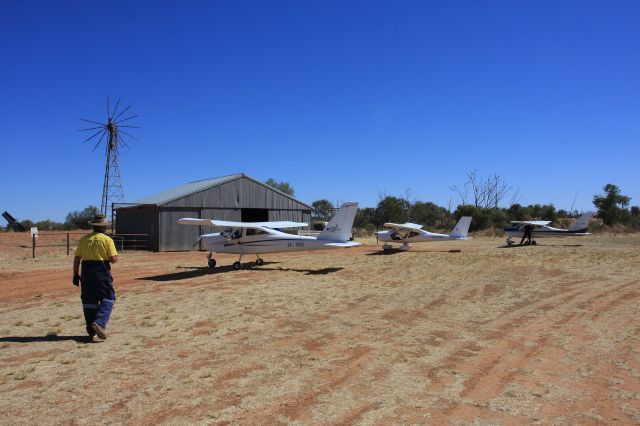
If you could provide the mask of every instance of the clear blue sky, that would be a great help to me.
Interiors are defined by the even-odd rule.
[[[104,120],[106,96],[121,97],[139,115],[139,140],[121,154],[121,170],[126,200],[131,201],[189,181],[241,172],[262,180],[273,178],[293,184],[297,197],[309,203],[323,197],[335,202],[353,200],[374,207],[380,194],[403,195],[410,188],[412,198],[455,206],[459,200],[449,187],[463,184],[466,172],[476,169],[481,176],[497,173],[521,193],[521,204],[553,202],[557,208],[570,208],[576,194],[575,209],[592,210],[591,198],[608,182],[617,184],[636,206],[640,201],[640,4],[636,1],[471,1],[360,1],[55,2],[4,1],[0,18],[0,117],[3,161],[0,170],[0,208],[19,218],[63,220],[67,212],[100,203],[104,163],[103,152],[82,143],[79,117]]]

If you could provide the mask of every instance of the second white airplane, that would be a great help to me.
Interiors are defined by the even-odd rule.
[[[222,232],[206,234],[199,237],[208,251],[208,265],[213,269],[216,265],[216,261],[212,256],[213,252],[239,254],[239,260],[233,263],[233,270],[240,270],[242,258],[245,254],[257,254],[256,265],[261,266],[264,262],[260,254],[268,253],[353,247],[362,244],[350,241],[352,228],[358,205],[353,201],[342,205],[322,232],[317,237],[294,235],[276,230],[281,229],[307,226],[308,223],[283,221],[273,222],[237,222],[206,219],[186,218],[179,219],[178,223],[187,225],[212,226],[222,229]]]
[[[390,250],[393,246],[389,243],[401,243],[400,250],[407,250],[411,247],[410,243],[435,241],[440,240],[467,240],[468,232],[472,217],[468,216],[462,216],[457,223],[450,234],[433,233],[422,229],[422,225],[411,223],[398,224],[394,223],[386,223],[382,226],[392,229],[388,231],[380,231],[375,233],[379,240],[384,242],[383,250]]]

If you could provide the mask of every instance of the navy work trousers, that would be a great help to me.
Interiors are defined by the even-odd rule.
[[[115,301],[116,297],[112,284],[112,278],[110,272],[100,272],[84,273],[84,270],[81,279],[81,297],[86,325],[86,329],[89,336],[96,335],[91,326],[94,322],[106,329]]]

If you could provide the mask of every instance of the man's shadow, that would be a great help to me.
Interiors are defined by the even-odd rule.
[[[85,335],[81,336],[60,336],[54,335],[52,336],[15,336],[1,337],[0,342],[23,343],[47,342],[70,341],[74,341],[77,343],[88,343],[90,340],[89,336]]]

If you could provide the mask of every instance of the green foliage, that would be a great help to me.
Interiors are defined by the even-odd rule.
[[[557,219],[557,214],[555,208],[552,204],[544,204],[542,205],[538,204],[533,205],[529,205],[526,210],[526,215],[525,220],[541,219],[553,221]]]
[[[20,221],[20,223],[28,232],[30,228],[35,226],[35,223],[33,222],[29,219],[27,219]]]
[[[93,220],[96,215],[100,213],[97,207],[93,206],[90,206],[81,211],[73,211],[67,214],[64,226],[67,229],[91,229],[91,225],[88,224],[89,221]]]
[[[47,230],[54,231],[63,230],[65,229],[65,225],[61,223],[55,222],[48,219],[45,220],[37,222],[34,226],[35,226],[40,230]]]
[[[431,202],[426,202],[416,201],[410,206],[409,215],[409,220],[414,223],[421,224],[428,227],[445,228],[449,227],[452,221],[450,211]]]
[[[481,207],[477,207],[474,205],[464,204],[458,206],[453,215],[456,221],[460,219],[460,217],[465,216],[472,216],[470,227],[470,231],[475,231],[485,229],[491,226],[492,223],[490,213],[492,209],[486,209]]]
[[[627,208],[631,198],[621,194],[620,190],[616,185],[608,183],[603,187],[604,195],[594,195],[593,200],[593,204],[598,210],[597,214],[603,221],[607,225],[613,225],[619,223],[629,223],[631,220],[631,214]]]
[[[331,202],[325,199],[315,200],[312,204],[313,209],[311,213],[311,217],[313,220],[326,222],[330,219],[332,215],[335,210],[335,208]]]
[[[380,227],[386,222],[405,223],[408,219],[411,207],[411,203],[405,199],[392,196],[387,196],[380,200],[376,208],[374,219],[374,224]]]
[[[376,209],[371,207],[361,208],[357,211],[354,222],[354,227],[360,229],[364,229],[369,232],[373,232],[376,228],[375,223],[375,215]]]
[[[294,188],[287,182],[281,181],[283,182],[278,182],[274,179],[273,178],[269,178],[265,183],[265,184],[274,188],[282,192],[291,196],[294,196]]]

